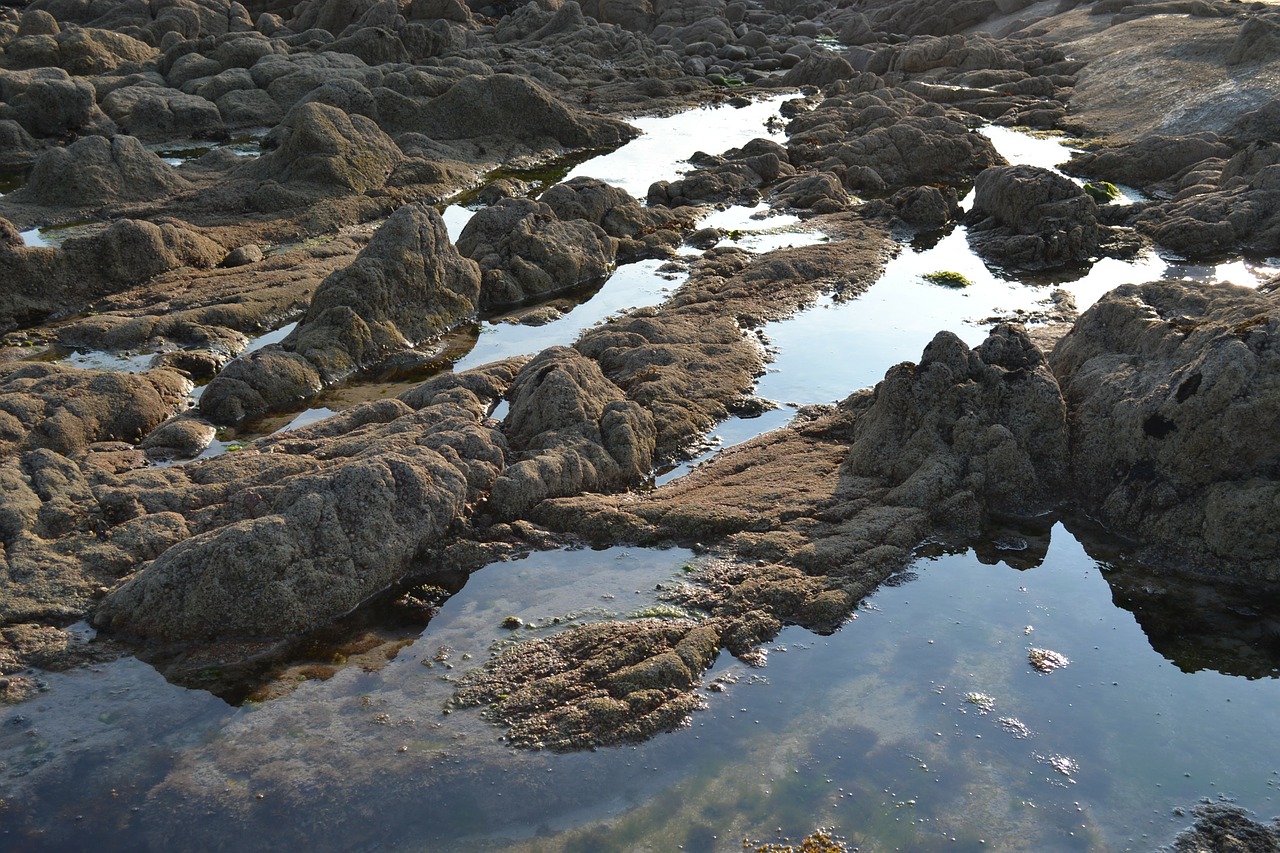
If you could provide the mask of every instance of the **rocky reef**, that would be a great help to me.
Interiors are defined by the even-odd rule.
[[[478,667],[457,689],[457,706],[485,705],[516,746],[572,749],[644,738],[681,724],[699,704],[694,687],[722,649],[748,660],[787,623],[830,632],[927,541],[969,545],[1003,519],[1053,514],[1093,518],[1151,565],[1230,583],[1280,583],[1280,289],[1167,280],[1117,288],[1053,333],[997,322],[977,347],[944,330],[917,356],[834,405],[802,407],[787,426],[739,445],[668,485],[648,488],[655,467],[679,458],[729,415],[763,409],[753,391],[770,358],[757,332],[823,299],[857,300],[905,240],[963,222],[975,253],[1004,271],[1055,271],[1154,248],[1192,260],[1280,256],[1277,19],[1267,6],[1228,3],[813,2],[539,0],[521,5],[477,0],[99,3],[38,0],[0,12],[0,165],[12,186],[0,199],[0,521],[0,673],[98,654],[64,630],[79,619],[135,649],[193,648],[224,664],[270,654],[350,613],[424,565],[467,572],[506,555],[562,543],[698,543],[708,562],[667,597],[697,619],[594,622],[510,648]],[[630,118],[710,104],[747,105],[782,95],[775,136],[695,155],[681,176],[652,182],[641,199],[596,177],[557,181],[572,164],[636,137]],[[639,259],[662,259],[689,276],[653,304],[624,309],[558,346],[451,374],[441,353],[480,319],[525,319]],[[765,205],[822,230],[825,241],[755,254],[697,229],[703,215],[727,204]],[[193,462],[225,428],[292,411],[353,379],[383,376],[402,383],[320,421]],[[1106,205],[1058,170],[1007,163],[980,125],[1071,132],[1082,146],[1065,171],[1137,192]],[[149,368],[129,375],[58,362],[66,348],[157,353]],[[461,200],[479,208],[452,240],[439,210]],[[1205,57],[1217,96],[1182,68]],[[26,245],[34,229],[69,232],[51,245]],[[293,323],[275,342],[251,349],[249,339]],[[1152,92],[1149,67],[1181,79]],[[2,695],[28,695],[16,676]]]

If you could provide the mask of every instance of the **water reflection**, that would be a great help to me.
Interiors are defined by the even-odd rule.
[[[526,636],[560,630],[571,620],[631,612],[694,557],[687,552],[626,549],[550,553],[488,567],[451,594],[414,640],[372,671],[351,665],[271,702],[234,708],[204,692],[173,688],[136,660],[48,678],[48,693],[0,719],[6,849],[52,849],[75,844],[110,850],[207,846],[232,849],[549,850],[740,849],[742,839],[797,838],[824,824],[864,849],[1056,851],[1157,848],[1190,821],[1173,813],[1205,796],[1230,795],[1247,808],[1270,814],[1280,756],[1269,725],[1280,679],[1234,678],[1207,670],[1189,674],[1151,650],[1141,623],[1113,604],[1112,575],[1128,569],[1100,568],[1080,541],[1059,524],[1048,541],[1035,530],[1007,530],[982,560],[972,552],[924,555],[908,582],[885,586],[863,604],[856,619],[828,638],[789,628],[771,645],[770,664],[755,670],[723,654],[703,683],[719,685],[690,727],[643,744],[568,755],[514,752],[472,711],[442,712],[456,676],[511,638],[500,621],[512,613],[535,625]],[[1051,649],[1071,661],[1064,669],[1041,675],[1027,661],[1030,648]],[[1034,564],[1010,568],[1000,554],[1035,555]],[[1195,590],[1166,579],[1171,595]]]

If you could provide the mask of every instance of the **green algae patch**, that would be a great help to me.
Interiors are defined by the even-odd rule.
[[[1083,185],[1083,190],[1099,204],[1106,204],[1120,197],[1121,193],[1115,185],[1106,181],[1098,181],[1094,182],[1089,182]]]
[[[953,271],[938,271],[936,272],[928,273],[923,276],[925,280],[933,284],[958,289],[966,288],[972,285],[971,281],[961,273]]]

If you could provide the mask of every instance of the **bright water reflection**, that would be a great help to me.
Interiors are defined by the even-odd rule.
[[[684,170],[686,160],[699,150],[716,154],[741,146],[758,137],[784,141],[785,135],[781,122],[766,123],[777,118],[779,105],[795,95],[787,93],[739,107],[724,105],[696,108],[674,116],[648,116],[629,119],[630,123],[642,131],[641,136],[612,152],[579,165],[569,172],[565,179],[581,176],[593,177],[622,188],[639,199],[645,199],[650,185],[657,180],[675,180]]]
[[[839,633],[824,638],[790,627],[772,644],[769,666],[754,671],[724,654],[703,680],[728,679],[727,692],[706,692],[709,709],[694,715],[691,727],[639,745],[566,755],[509,751],[473,710],[440,715],[454,676],[485,659],[507,614],[542,627],[521,630],[520,638],[563,629],[567,620],[626,616],[652,604],[655,586],[681,577],[689,552],[628,549],[548,553],[488,567],[469,579],[412,644],[377,672],[350,667],[267,704],[234,709],[203,693],[170,686],[133,659],[47,679],[48,693],[0,720],[1,795],[9,808],[2,830],[15,849],[56,849],[61,838],[102,849],[172,849],[175,843],[249,849],[526,850],[739,850],[742,838],[796,837],[824,824],[866,850],[1154,850],[1190,821],[1173,810],[1221,793],[1264,815],[1274,811],[1280,751],[1269,727],[1280,681],[1183,672],[1151,650],[1140,624],[1113,604],[1106,576],[1128,570],[1096,564],[1067,529],[1057,526],[1045,551],[1043,534],[985,549],[1025,568],[979,562],[972,552],[927,558],[917,565],[918,579],[879,590]],[[1027,662],[1030,648],[1052,649],[1071,661],[1061,670],[1039,675]]]

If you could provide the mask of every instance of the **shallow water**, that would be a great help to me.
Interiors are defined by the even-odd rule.
[[[0,794],[8,809],[0,834],[12,850],[55,849],[69,838],[102,849],[172,849],[175,843],[239,849],[555,850],[737,850],[743,839],[795,838],[826,824],[864,850],[1153,850],[1190,821],[1173,813],[1205,796],[1229,796],[1245,807],[1270,815],[1280,778],[1280,748],[1269,729],[1280,681],[1184,672],[1154,652],[1132,614],[1115,606],[1107,579],[1128,570],[1095,561],[1061,524],[1023,551],[987,547],[985,564],[972,552],[923,557],[899,583],[877,591],[842,630],[826,638],[790,627],[771,645],[768,666],[754,670],[724,654],[703,681],[723,684],[686,728],[643,744],[565,755],[509,751],[473,709],[441,714],[454,678],[506,641],[560,630],[573,620],[624,617],[653,605],[656,585],[679,579],[694,557],[682,550],[555,551],[488,567],[472,576],[414,641],[377,672],[350,667],[274,701],[234,708],[207,694],[170,685],[132,658],[84,671],[46,677],[47,693],[0,718]],[[1029,648],[1051,649],[1070,660],[1063,669],[1040,675],[1028,662]],[[510,614],[535,625],[510,634],[499,625]]]

